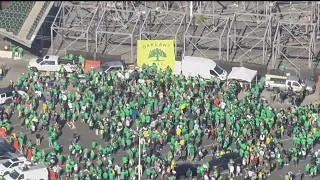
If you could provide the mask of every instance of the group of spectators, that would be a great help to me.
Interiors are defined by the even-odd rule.
[[[27,92],[23,95],[15,94],[15,99],[10,105],[6,106],[2,120],[1,126],[10,128],[11,119],[18,117],[23,127],[28,129],[33,133],[26,135],[21,132],[15,132],[23,153],[27,155],[27,150],[32,149],[32,162],[45,164],[56,172],[57,178],[61,178],[62,174],[74,179],[137,179],[140,172],[142,179],[177,179],[176,167],[181,164],[193,162],[198,165],[196,173],[189,169],[185,175],[185,179],[234,179],[235,175],[246,179],[259,180],[265,179],[273,172],[281,169],[287,165],[296,166],[310,154],[312,158],[306,169],[306,175],[317,176],[320,157],[314,150],[315,145],[319,142],[320,133],[318,129],[320,125],[319,104],[281,109],[274,109],[261,94],[264,90],[264,77],[257,83],[243,90],[237,81],[220,82],[217,78],[204,79],[200,77],[186,77],[182,75],[174,75],[170,68],[159,70],[154,63],[152,66],[144,66],[138,69],[115,72],[97,73],[90,71],[84,74],[83,79],[78,77],[83,71],[69,74],[54,72],[47,76],[43,76],[29,69],[27,74],[22,74],[15,84],[15,88]],[[75,133],[69,147],[60,147],[59,138],[67,125],[72,129],[76,123],[84,123],[106,143],[100,144],[94,140],[89,148],[80,143],[81,138]],[[239,153],[242,162],[229,161],[226,175],[220,168],[211,167],[208,162],[211,158],[216,159],[228,153]],[[289,147],[284,146],[282,142],[283,137],[293,137],[293,146]],[[46,143],[53,148],[52,152],[46,152],[38,148],[40,143]],[[294,177],[299,178],[302,174],[301,170],[296,173],[288,172],[283,178]],[[44,131],[48,132],[48,138],[41,140],[41,136],[37,131]],[[113,157],[120,154],[122,163]],[[30,136],[36,136],[37,142],[32,142]],[[244,98],[239,98],[238,94],[243,94]],[[203,144],[209,141],[209,147]],[[69,155],[63,155],[67,150]]]

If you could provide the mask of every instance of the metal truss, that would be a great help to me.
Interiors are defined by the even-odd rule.
[[[222,55],[226,48],[226,35],[227,29],[230,25],[230,18],[226,16],[214,15],[210,14],[194,13],[192,18],[188,24],[184,36],[184,47],[183,56],[202,56],[208,58],[220,60],[223,59]],[[219,52],[217,53],[212,53],[211,49]]]
[[[316,1],[317,2],[312,2],[312,17],[311,19],[313,23],[316,23],[316,29],[317,35],[317,39],[320,39],[320,2]]]
[[[51,35],[50,30],[53,20],[54,22],[55,16],[47,15],[47,16],[43,22],[32,44],[32,48],[37,50],[37,55],[42,56],[48,52],[51,44]]]
[[[268,55],[268,51],[271,51],[272,40],[271,29],[271,21],[272,19],[270,15],[258,14],[241,13],[237,13],[233,16],[231,24],[228,30],[227,37],[227,47],[226,60],[229,61],[252,62],[259,64],[267,64],[269,59]]]
[[[228,3],[227,3],[223,1],[190,1],[190,8],[189,13],[190,11],[190,17],[192,17],[194,13],[201,14],[207,14],[211,15],[212,14],[220,15],[224,12],[223,11],[227,9]]]
[[[133,11],[129,10],[120,10],[116,8],[104,8],[100,18],[96,32],[96,52],[104,54],[104,53],[116,55],[129,56],[128,58],[124,57],[126,59],[130,59],[130,63],[135,62],[135,42],[137,37],[139,33],[139,29],[141,18],[140,12]]]
[[[242,7],[241,7],[240,11],[244,12],[248,12],[252,14],[269,15],[271,14],[271,5],[273,5],[271,1],[242,1]]]
[[[51,47],[52,53],[61,55],[68,49],[92,52],[122,55],[123,59],[131,63],[136,60],[136,39],[154,39],[158,40],[169,39],[175,39],[175,56],[186,55],[202,56],[212,59],[231,61],[252,62],[267,65],[276,69],[281,62],[287,64],[297,69],[304,66],[310,67],[316,66],[313,60],[317,59],[319,43],[316,39],[320,39],[320,3],[313,1],[103,1],[76,1],[72,2],[63,2],[51,27]]]
[[[276,1],[274,2],[270,2],[270,13],[274,16],[276,20],[288,20],[291,22],[295,22],[301,19],[304,19],[313,17],[313,7],[316,3],[317,2],[299,1]]]
[[[142,25],[140,29],[140,39],[143,40],[157,40],[174,39],[175,43],[175,54],[176,56],[182,54],[182,49],[184,41],[183,39],[183,35],[186,28],[186,13],[174,11],[153,10],[149,10],[144,19]]]
[[[65,53],[65,51],[70,49],[75,50],[79,50],[90,51],[94,50],[95,38],[95,30],[97,26],[99,9],[100,4],[96,4],[86,5],[81,3],[77,4],[73,4],[69,2],[63,2],[60,7],[58,11],[57,15],[51,27],[51,52],[54,54],[61,54]]]
[[[283,63],[290,68],[289,65],[298,70],[303,67],[311,68],[314,59],[316,54],[317,54],[316,49],[316,24],[314,23],[303,22],[295,23],[280,21],[278,24],[275,35],[275,38],[273,42],[273,53],[272,67],[276,68]],[[278,60],[280,62],[277,64]]]
[[[275,29],[272,53],[273,54],[271,67],[276,68],[282,64],[284,64],[289,68],[293,68],[299,71],[300,68],[305,67],[311,68],[314,64],[313,62],[318,51],[316,38],[319,33],[319,3],[314,1],[310,2],[306,1],[285,1],[281,2],[276,2],[271,4],[271,15],[276,18],[274,22]]]
[[[104,4],[104,8],[116,8],[118,10],[125,10],[138,11],[142,11],[146,9],[147,7],[147,3],[144,1],[105,1]]]
[[[189,6],[189,2],[187,1],[155,1],[155,10],[169,11],[186,12],[188,11]]]

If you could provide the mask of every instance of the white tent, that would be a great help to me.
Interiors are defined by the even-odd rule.
[[[233,67],[232,70],[228,76],[228,79],[232,79],[244,81],[251,83],[254,78],[256,77],[257,73],[257,71],[256,70],[252,70],[244,67]]]

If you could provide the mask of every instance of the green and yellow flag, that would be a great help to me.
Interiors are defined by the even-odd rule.
[[[150,65],[154,63],[158,66],[157,67],[163,69],[161,70],[165,70],[168,66],[172,69],[174,69],[175,61],[175,53],[174,40],[138,40],[137,43],[137,64],[140,68],[143,64]]]

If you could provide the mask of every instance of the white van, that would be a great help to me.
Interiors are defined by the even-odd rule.
[[[44,164],[40,163],[38,164],[30,165],[26,165],[22,167],[17,168],[12,171],[8,174],[4,176],[4,179],[7,180],[36,180],[48,180],[49,178],[49,173],[47,168]]]
[[[174,74],[179,74],[181,73],[186,76],[197,76],[199,75],[204,78],[210,78],[213,76],[217,77],[221,80],[223,81],[227,79],[227,72],[214,62],[213,60],[205,58],[188,56],[186,56],[181,60],[183,61],[176,61],[175,64]]]

